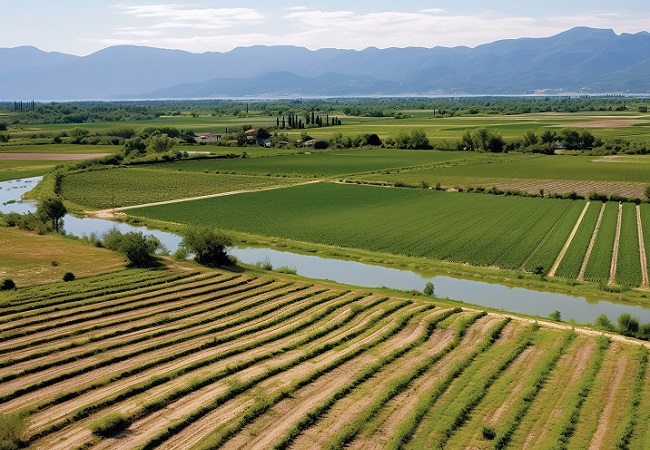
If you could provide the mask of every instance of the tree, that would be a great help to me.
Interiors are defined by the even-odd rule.
[[[227,253],[227,247],[232,245],[231,239],[223,233],[210,227],[204,226],[193,226],[186,230],[183,234],[181,245],[187,252],[195,255],[195,261],[203,265],[214,267],[231,265],[232,261]]]
[[[538,143],[539,139],[536,135],[531,129],[524,134],[523,142],[526,147],[532,146]]]
[[[156,134],[151,136],[147,140],[147,150],[151,151],[155,153],[163,153],[168,151],[172,149],[175,143],[176,142],[166,134]]]
[[[59,197],[49,197],[38,203],[36,214],[44,223],[50,223],[52,230],[58,233],[62,229],[63,223],[63,218],[67,212],[67,210]]]
[[[114,228],[103,235],[103,245],[107,248],[122,253],[127,257],[127,267],[153,267],[159,265],[155,256],[155,252],[161,247],[160,241],[152,235],[146,236],[139,232],[128,232],[123,234]]]
[[[431,282],[427,282],[425,285],[425,289],[424,287],[423,292],[425,295],[435,297],[435,288],[433,283]]]

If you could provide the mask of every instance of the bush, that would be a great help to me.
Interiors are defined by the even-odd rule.
[[[628,313],[622,313],[618,318],[619,333],[629,336],[634,336],[639,330],[639,320],[633,317]]]
[[[425,295],[435,297],[435,288],[433,283],[431,282],[427,282],[424,287],[423,292]]]
[[[120,413],[112,413],[102,418],[97,420],[96,420],[89,425],[91,432],[97,436],[104,437],[111,437],[127,428],[130,422]]]
[[[140,232],[130,232],[123,234],[115,228],[104,234],[103,243],[104,247],[125,254],[128,267],[153,267],[159,264],[155,256],[155,252],[161,245],[160,241],[152,235],[145,236]]]
[[[66,272],[63,277],[63,281],[66,282],[74,281],[75,279],[75,275],[71,272]]]
[[[227,253],[227,247],[232,245],[231,239],[223,233],[210,227],[191,227],[183,233],[183,238],[180,246],[188,252],[195,255],[195,261],[203,265],[214,267],[231,265],[232,261]]]
[[[601,314],[596,318],[596,322],[595,323],[596,327],[611,331],[615,328],[614,327],[610,319],[605,314]]]
[[[555,311],[549,315],[549,318],[554,321],[560,322],[562,320],[560,311]]]
[[[485,426],[484,425],[482,432],[482,434],[485,439],[492,440],[496,437],[496,433],[493,427]]]
[[[10,279],[4,279],[0,285],[0,289],[1,291],[12,290],[16,289],[16,286],[14,281]]]

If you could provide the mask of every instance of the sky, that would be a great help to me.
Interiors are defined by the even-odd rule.
[[[28,45],[47,51],[55,51],[83,56],[113,45],[141,45],[183,50],[198,53],[213,51],[225,52],[240,46],[263,45],[294,45],[311,49],[330,48],[355,49],[419,46],[426,47],[463,45],[472,47],[502,39],[550,36],[577,26],[613,29],[617,34],[650,31],[650,2],[643,0],[439,0],[320,0],[239,0],[235,1],[203,0],[184,1],[146,0],[0,0],[0,49]]]

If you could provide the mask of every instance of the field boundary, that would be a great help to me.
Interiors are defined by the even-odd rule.
[[[588,201],[582,211],[574,226],[572,231],[566,241],[560,252],[553,265],[548,273],[548,276],[553,277],[568,250],[568,249],[576,234],[590,205],[591,201]]]
[[[622,204],[623,203],[619,202],[618,209],[618,213],[614,245],[612,253],[612,259],[610,269],[610,274],[608,282],[609,286],[615,284],[619,250],[620,238],[622,219]]]
[[[585,254],[581,268],[578,276],[576,281],[584,281],[585,272],[596,240],[598,235],[599,229],[601,224],[605,209],[606,203],[602,203],[601,209],[594,229],[592,235],[589,245]]]

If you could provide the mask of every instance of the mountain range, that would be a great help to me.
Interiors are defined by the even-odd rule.
[[[472,48],[463,46],[423,48],[419,47],[353,50],[323,49],[313,51],[295,46],[263,46],[239,47],[227,52],[194,53],[141,46],[112,46],[84,57],[54,52],[45,52],[33,47],[0,48],[0,101],[34,100],[38,101],[148,99],[270,98],[317,97],[464,95],[650,94],[650,32],[617,35],[613,30],[578,27],[547,38],[526,38],[502,40]]]

